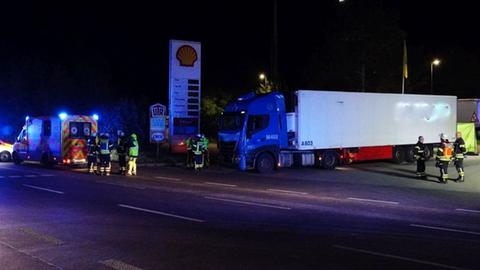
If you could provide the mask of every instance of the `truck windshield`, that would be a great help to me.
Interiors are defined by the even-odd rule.
[[[244,121],[244,114],[238,113],[224,113],[220,120],[220,130],[223,131],[238,131],[242,129]]]

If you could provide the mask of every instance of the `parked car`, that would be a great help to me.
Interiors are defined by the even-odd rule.
[[[0,139],[0,161],[2,162],[6,162],[11,160],[13,149],[13,145],[2,141]]]

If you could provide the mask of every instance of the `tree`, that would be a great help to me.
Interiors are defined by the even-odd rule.
[[[305,74],[306,85],[311,88],[349,90],[373,91],[382,92],[387,91],[391,92],[400,89],[402,60],[402,46],[405,35],[398,25],[396,15],[382,7],[381,1],[375,0],[367,1],[350,1],[341,6],[337,15],[328,25],[322,26],[325,39],[322,45],[314,52]]]

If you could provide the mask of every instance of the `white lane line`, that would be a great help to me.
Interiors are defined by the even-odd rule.
[[[390,204],[394,204],[396,205],[400,203],[393,201],[376,200],[372,199],[365,199],[361,198],[349,197],[350,198],[346,198],[350,200],[361,201],[368,202],[379,203]]]
[[[446,231],[463,233],[467,234],[480,235],[480,232],[470,231],[454,229],[441,227],[432,226],[428,226],[416,224],[410,224],[410,226],[414,227],[431,229],[435,230]]]
[[[306,195],[309,193],[305,192],[302,192],[286,190],[278,189],[266,189],[269,191],[282,193],[293,194],[302,195]]]
[[[6,178],[4,176],[0,176],[0,178]]]
[[[39,176],[46,177],[52,177],[56,175],[51,174],[42,174]]]
[[[64,192],[50,189],[40,187],[31,185],[23,184],[23,186],[39,190],[50,192],[58,194],[64,194]]]
[[[138,207],[122,204],[118,204],[119,207],[121,207],[139,211],[155,214],[171,217],[172,217],[185,220],[197,222],[204,222],[204,220],[177,215],[148,209]]]
[[[235,203],[247,205],[257,206],[271,208],[287,210],[291,210],[291,208],[280,206],[266,204],[251,202],[235,200],[219,198],[207,196],[204,197],[204,198],[212,200],[216,200],[221,201]]]
[[[25,175],[25,177],[30,178],[35,178],[38,176],[36,175]]]
[[[164,180],[178,181],[180,181],[183,179],[178,178],[168,177],[157,176],[154,178]]]
[[[121,261],[112,259],[107,259],[109,260],[101,261],[99,263],[104,265],[110,268],[118,270],[143,270],[133,265],[128,264]]]
[[[7,177],[12,178],[21,178],[21,176],[17,175],[10,175]]]
[[[229,184],[220,183],[216,182],[204,182],[204,184],[213,185],[221,186],[230,187],[237,187],[237,185]]]
[[[361,249],[354,248],[338,245],[333,245],[334,248],[346,250],[361,253],[378,256],[395,259],[412,262],[427,265],[444,268],[448,269],[463,270],[467,270],[466,268],[462,268],[460,267],[442,264],[429,261],[422,260],[395,255],[391,254],[383,253],[372,251]]]
[[[476,213],[480,213],[480,210],[463,209],[454,209],[457,211],[465,212]]]

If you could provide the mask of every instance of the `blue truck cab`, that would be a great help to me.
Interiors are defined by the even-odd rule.
[[[218,136],[220,155],[220,161],[224,164],[229,164],[237,166],[242,170],[255,169],[260,172],[265,172],[270,171],[276,168],[279,162],[280,150],[288,147],[288,140],[285,103],[284,96],[278,92],[273,92],[266,94],[255,94],[253,92],[240,97],[235,101],[227,105],[221,116]]]

